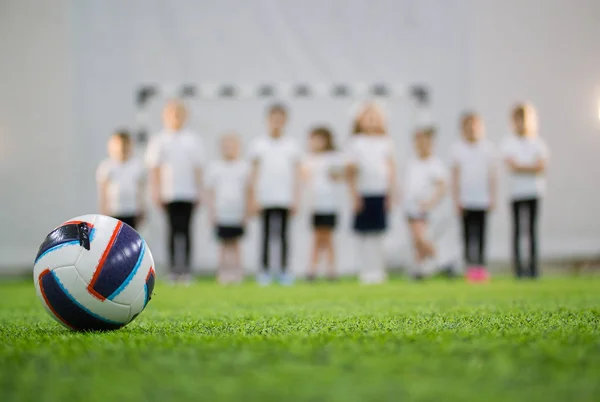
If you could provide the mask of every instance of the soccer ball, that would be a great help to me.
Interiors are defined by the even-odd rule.
[[[152,296],[155,280],[154,264],[152,255],[144,239],[132,228],[119,220],[104,215],[87,215],[74,218],[62,224],[50,233],[39,248],[34,265],[34,281],[37,294],[45,308],[52,317],[67,328],[80,331],[101,330],[113,330],[123,327],[137,317],[145,307]]]

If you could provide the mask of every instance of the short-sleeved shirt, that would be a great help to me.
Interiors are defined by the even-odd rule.
[[[342,155],[338,152],[324,152],[311,155],[306,159],[306,167],[310,176],[311,196],[311,204],[314,213],[334,213],[339,210],[341,194],[341,186],[339,181],[334,178],[337,175],[343,174],[344,162]]]
[[[116,216],[136,216],[139,212],[138,197],[143,195],[138,194],[140,184],[145,178],[145,171],[141,162],[131,157],[129,160],[122,162],[111,159],[105,159],[98,167],[96,176],[99,186],[107,182],[107,207],[111,215]]]
[[[196,169],[201,168],[204,161],[204,148],[202,140],[192,131],[184,129],[178,132],[172,132],[164,131],[153,137],[149,143],[146,156],[146,162],[150,168],[160,167],[161,185],[160,193],[164,202],[183,201],[194,201],[198,200],[199,190],[196,175]]]
[[[262,208],[288,208],[292,206],[294,194],[294,188],[296,177],[296,169],[301,159],[302,154],[301,150],[294,140],[284,136],[276,138],[269,136],[264,136],[257,139],[251,144],[249,154],[251,162],[259,162],[258,181],[258,186],[256,190],[256,196],[258,202]]]
[[[501,148],[504,159],[511,159],[520,164],[532,165],[541,160],[548,160],[550,155],[548,148],[544,141],[538,136],[520,136],[515,134],[511,134],[503,140]],[[544,195],[546,187],[546,181],[544,175],[531,173],[521,173],[509,172],[509,193],[512,200],[519,200],[539,197]]]
[[[471,142],[461,139],[452,145],[450,158],[452,167],[458,167],[459,171],[459,199],[462,207],[468,209],[487,209],[490,205],[491,200],[490,187],[490,179],[491,171],[495,168],[496,160],[495,152],[493,144],[488,139],[481,139],[475,142]]]
[[[364,196],[379,196],[386,195],[390,189],[390,160],[395,159],[395,147],[394,143],[390,137],[386,135],[375,135],[357,134],[352,137],[347,148],[347,157],[350,163],[355,164],[358,170],[357,187],[360,194]]]
[[[404,183],[404,198],[405,208],[408,213],[421,213],[421,203],[429,201],[434,194],[436,184],[442,181],[446,181],[447,176],[447,172],[442,160],[435,156],[431,156],[426,159],[414,158],[408,161],[406,165]]]
[[[219,225],[223,225],[240,226],[243,222],[245,216],[247,204],[247,191],[249,183],[250,166],[247,161],[241,160],[230,161],[224,160],[220,160],[211,164],[208,170],[207,179],[207,186],[214,191],[216,219]]]

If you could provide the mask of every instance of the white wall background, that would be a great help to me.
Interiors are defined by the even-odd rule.
[[[600,203],[600,192],[594,180],[600,171],[595,159],[600,140],[597,112],[600,82],[598,45],[600,6],[595,0],[562,1],[558,0],[428,0],[278,1],[274,0],[209,2],[153,0],[109,1],[75,0],[0,0],[0,169],[0,267],[28,266],[45,234],[62,221],[76,215],[96,210],[94,173],[97,163],[105,156],[105,139],[115,127],[134,124],[133,90],[139,83],[300,81],[305,82],[360,81],[425,82],[434,90],[434,114],[440,128],[439,152],[445,158],[449,144],[456,138],[457,116],[467,107],[482,111],[491,138],[498,141],[508,130],[508,110],[515,101],[528,98],[538,106],[543,134],[553,150],[548,200],[544,203],[542,253],[545,258],[595,253],[600,247],[600,217],[593,208]],[[192,125],[215,151],[217,134],[231,128],[240,132],[246,141],[263,131],[264,101],[192,102]],[[316,122],[329,122],[343,142],[349,125],[352,103],[338,100],[290,101],[292,112],[289,134],[304,142],[307,128]],[[405,101],[389,102],[390,128],[401,155],[408,156],[410,117]],[[214,242],[202,213],[196,220],[196,259],[199,270],[215,266]],[[491,258],[508,259],[508,210],[502,202],[492,223]],[[398,211],[388,241],[389,260],[397,264],[410,258],[403,224]],[[294,270],[304,270],[308,233],[308,220],[301,214],[294,223]],[[446,227],[443,252],[448,258],[457,255],[459,247],[449,205],[444,205],[438,217],[438,227]],[[163,260],[162,217],[154,212],[145,233],[158,261]],[[254,267],[257,260],[256,227],[252,227],[246,243],[247,266]],[[347,230],[339,230],[340,250],[352,250],[352,239]],[[345,252],[341,262],[343,270],[352,270],[352,254]]]

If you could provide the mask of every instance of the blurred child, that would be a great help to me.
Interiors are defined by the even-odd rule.
[[[108,151],[109,157],[100,164],[97,170],[97,179],[99,194],[100,213],[119,219],[135,229],[143,218],[144,214],[145,172],[141,163],[132,156],[132,141],[130,135],[125,131],[118,131],[109,138],[108,145]]]
[[[262,268],[257,277],[258,283],[264,286],[270,284],[273,271],[279,268],[280,274],[279,279],[281,284],[290,286],[293,282],[293,277],[288,271],[288,225],[290,216],[295,214],[299,202],[300,168],[301,151],[294,140],[284,135],[284,130],[287,119],[287,110],[282,104],[274,104],[268,110],[268,135],[257,138],[251,146],[249,154],[252,163],[251,184],[251,198],[254,210],[260,211],[263,229],[262,244]],[[279,264],[274,264],[271,259],[273,248],[272,240],[279,244]]]
[[[355,120],[353,132],[348,151],[349,156],[348,173],[349,184],[355,217],[354,222],[354,228],[360,238],[357,251],[360,258],[360,272],[359,277],[362,282],[368,284],[380,283],[386,280],[386,275],[383,242],[383,236],[387,228],[387,215],[395,200],[397,191],[394,144],[391,138],[387,135],[383,113],[376,104],[372,103],[364,107]]]
[[[435,132],[433,128],[423,128],[416,131],[414,139],[416,158],[411,159],[406,166],[405,188],[403,190],[406,214],[415,250],[416,268],[413,273],[415,279],[421,279],[431,274],[434,269],[436,251],[433,243],[427,236],[429,214],[437,206],[444,196],[446,172],[442,161],[433,154],[433,149]]]
[[[191,280],[191,254],[192,240],[191,225],[193,212],[200,199],[201,191],[203,156],[204,148],[201,140],[196,133],[186,128],[187,111],[184,105],[179,101],[169,101],[163,110],[163,118],[164,130],[150,140],[147,150],[147,162],[151,170],[150,181],[151,196],[155,204],[166,212],[169,224],[168,247],[171,273],[170,277],[171,281],[179,280],[188,285]]]
[[[313,241],[311,262],[307,275],[307,280],[312,281],[316,279],[318,262],[321,255],[325,255],[328,270],[327,275],[330,280],[334,280],[337,276],[335,264],[334,233],[337,222],[337,217],[340,200],[340,193],[339,182],[343,177],[343,166],[340,156],[336,151],[332,133],[327,127],[317,127],[311,131],[309,144],[311,153],[304,166],[304,175],[312,190],[312,215]]]
[[[534,107],[527,104],[519,104],[512,110],[512,121],[515,132],[503,141],[502,150],[509,173],[509,189],[512,206],[513,224],[513,254],[515,275],[519,278],[528,276],[534,278],[538,276],[537,235],[537,220],[541,199],[545,191],[545,174],[549,156],[548,148],[537,132],[537,118]],[[520,245],[521,237],[526,227],[529,239],[530,255],[528,270],[525,268],[525,264],[521,258]]]
[[[223,284],[238,283],[243,279],[240,245],[248,215],[248,203],[249,179],[250,167],[241,157],[241,146],[239,136],[230,132],[221,138],[221,151],[222,159],[213,163],[210,167],[207,180],[208,190],[208,202],[209,214],[217,237],[220,243],[220,254],[218,272],[218,281]]]
[[[487,213],[494,209],[496,197],[496,170],[493,144],[485,138],[484,127],[481,119],[476,113],[468,112],[463,115],[461,121],[462,138],[454,144],[451,151],[452,171],[452,195],[457,212],[462,219],[464,258],[467,269],[466,274],[467,279],[474,282],[487,280],[489,276],[485,266],[485,241]]]

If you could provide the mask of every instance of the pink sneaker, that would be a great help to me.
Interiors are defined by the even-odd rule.
[[[490,279],[490,275],[487,269],[483,266],[479,266],[478,268],[477,266],[478,272],[479,282],[488,282]]]
[[[478,267],[474,267],[472,266],[467,268],[466,275],[466,280],[471,283],[475,283],[479,281],[479,271]]]

